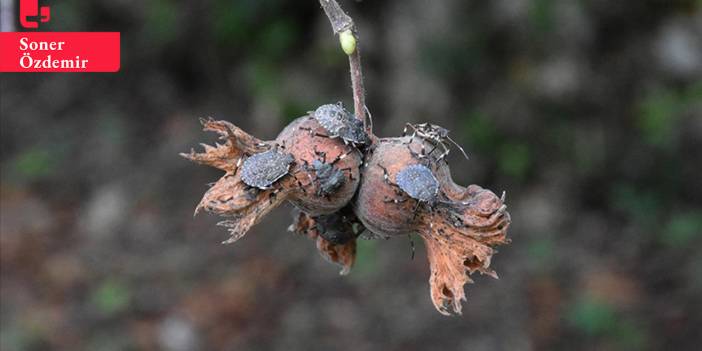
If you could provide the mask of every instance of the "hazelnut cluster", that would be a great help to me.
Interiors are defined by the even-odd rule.
[[[445,129],[430,124],[412,125],[412,134],[394,138],[378,138],[339,104],[322,105],[306,116],[294,120],[272,141],[259,140],[226,121],[202,120],[204,130],[218,133],[223,142],[214,146],[204,145],[204,151],[181,154],[187,159],[223,170],[225,174],[205,194],[195,210],[197,214],[201,209],[227,217],[220,225],[227,227],[231,235],[225,243],[231,243],[240,238],[274,208],[287,201],[293,204],[297,211],[290,231],[314,239],[321,256],[342,266],[342,274],[349,273],[356,255],[356,240],[389,237],[418,233],[425,242],[430,265],[431,299],[441,314],[461,313],[461,301],[465,300],[464,283],[472,282],[469,276],[476,271],[497,278],[490,265],[495,246],[510,242],[505,236],[511,219],[502,198],[476,185],[463,187],[454,183],[446,160],[448,133]]]

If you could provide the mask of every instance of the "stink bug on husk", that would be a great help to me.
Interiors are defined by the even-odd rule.
[[[398,172],[396,176],[397,185],[408,195],[414,199],[431,204],[436,202],[439,190],[439,185],[438,181],[429,168],[420,164],[415,164],[406,167]]]
[[[344,109],[341,103],[335,104],[328,104],[320,106],[314,111],[313,116],[325,130],[329,133],[329,137],[333,138],[340,137],[345,143],[357,146],[365,146],[370,144],[370,139],[363,126],[363,122],[356,118],[349,112]]]
[[[252,155],[245,160],[241,168],[241,180],[248,186],[264,190],[269,188],[277,181],[287,174],[294,159],[292,155],[278,152],[277,150],[269,150],[264,152]]]

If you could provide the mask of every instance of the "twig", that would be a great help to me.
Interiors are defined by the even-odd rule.
[[[335,0],[319,0],[320,3],[330,21],[334,33],[339,35],[340,42],[345,53],[349,56],[349,60],[355,116],[362,121],[367,129],[366,118],[365,91],[364,88],[360,54],[358,44],[358,34],[354,23],[351,17],[346,14]]]

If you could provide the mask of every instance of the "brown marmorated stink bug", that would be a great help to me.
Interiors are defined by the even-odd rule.
[[[241,180],[248,186],[264,190],[270,188],[275,182],[283,177],[287,174],[294,159],[291,154],[278,152],[277,150],[270,150],[249,156],[244,162],[241,168]]]
[[[439,182],[428,167],[420,164],[414,164],[406,167],[399,171],[396,176],[396,182],[400,189],[414,199],[432,205],[436,202],[439,191]]]
[[[332,138],[341,138],[345,143],[357,146],[365,146],[371,143],[370,139],[364,128],[362,121],[356,118],[349,112],[345,110],[341,103],[335,104],[328,104],[320,106],[314,111],[313,116],[319,123],[329,134],[328,136]]]

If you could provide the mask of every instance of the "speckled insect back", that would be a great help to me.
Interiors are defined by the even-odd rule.
[[[260,189],[268,189],[277,181],[289,173],[290,167],[294,160],[293,155],[279,152],[276,150],[269,150],[251,156],[245,160],[241,168],[241,178],[243,182],[252,187]]]
[[[371,141],[368,135],[364,129],[363,122],[356,118],[349,112],[344,109],[340,102],[336,104],[328,104],[320,106],[314,111],[313,116],[327,132],[329,137],[334,138],[341,138],[346,143],[350,143],[359,146],[369,145]]]
[[[349,112],[344,109],[341,103],[337,103],[335,104],[326,104],[318,107],[313,113],[314,117],[327,132],[334,136],[338,136],[338,132],[345,124],[347,119],[349,119]]]
[[[439,185],[438,181],[429,168],[420,164],[415,164],[406,167],[398,172],[396,176],[396,183],[404,192],[414,199],[432,204],[437,200],[437,196],[439,192]]]

